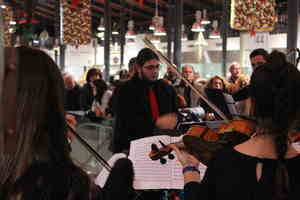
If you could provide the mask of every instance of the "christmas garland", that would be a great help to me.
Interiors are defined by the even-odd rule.
[[[12,32],[9,30],[14,28],[12,26],[10,23],[10,22],[14,21],[13,13],[13,9],[9,6],[4,7],[6,8],[2,8],[3,14],[4,33],[4,45],[7,47],[11,47],[12,45]]]
[[[232,0],[231,9],[231,28],[239,30],[247,30],[251,32],[260,31],[269,31],[273,30],[274,26],[277,21],[277,17],[275,9],[276,4],[275,0]]]
[[[74,5],[68,0],[63,0],[63,40],[64,44],[68,44],[74,46],[89,44],[91,41],[92,32],[91,31],[91,0],[81,0],[79,4],[74,7]]]

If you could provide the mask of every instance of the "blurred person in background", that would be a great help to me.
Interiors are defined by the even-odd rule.
[[[93,83],[93,81],[101,79],[102,81],[102,77],[101,72],[99,69],[95,68],[92,68],[88,70],[86,77],[86,83],[83,85],[80,99],[81,103],[81,110],[86,111],[90,110],[92,106],[94,99],[94,94],[96,90],[96,86]]]
[[[75,111],[80,110],[80,105],[81,89],[79,85],[80,84],[77,84],[74,78],[71,74],[68,73],[63,76],[64,80],[65,90],[65,110],[70,111]]]
[[[228,82],[231,83],[235,84],[238,79],[241,75],[241,68],[239,63],[235,62],[233,62],[229,67],[230,76],[228,78]]]

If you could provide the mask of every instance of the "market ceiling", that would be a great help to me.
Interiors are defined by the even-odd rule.
[[[120,21],[121,11],[125,12],[125,19],[126,23],[130,19],[134,20],[137,31],[142,32],[147,31],[148,27],[151,23],[152,18],[155,14],[157,8],[159,15],[165,17],[165,24],[169,23],[167,22],[168,7],[173,4],[178,0],[124,0],[124,7],[122,7],[122,0],[110,0],[112,23],[118,25]],[[26,9],[31,11],[36,21],[36,25],[34,25],[35,32],[40,32],[46,28],[50,35],[54,35],[54,26],[58,24],[57,19],[58,13],[55,8],[55,3],[59,0],[4,0],[5,3],[13,7],[16,17],[18,18],[22,17],[22,13],[26,13]],[[187,28],[191,27],[195,19],[195,14],[196,10],[207,10],[207,15],[211,20],[218,19],[222,16],[223,4],[223,0],[183,0],[183,24],[185,24]],[[106,0],[91,0],[92,4],[92,25],[93,33],[98,27],[101,16],[103,19],[105,3]],[[69,0],[72,1],[81,1],[79,0]],[[281,4],[284,0],[280,0]]]
[[[125,22],[130,19],[134,20],[137,29],[142,32],[145,31],[150,24],[157,8],[159,15],[166,18],[169,5],[173,4],[177,1],[175,0],[124,0],[124,8],[122,7],[121,0],[110,0],[110,4],[112,13],[112,22],[118,24],[120,20],[121,11],[125,12]],[[13,7],[15,12],[15,17],[21,17],[26,9],[26,4],[31,6],[32,12],[39,25],[38,27],[45,26],[50,33],[53,31],[53,25],[57,22],[55,21],[57,14],[55,7],[55,2],[58,0],[4,0],[5,3]],[[220,16],[220,12],[222,11],[222,0],[183,0],[183,10],[184,16],[183,20],[184,24],[191,26],[195,18],[195,14],[196,10],[200,10],[207,9],[207,15],[212,18],[216,18],[216,16]],[[94,31],[96,29],[102,16],[103,18],[104,12],[105,0],[91,0],[92,4],[92,25]],[[165,18],[165,24],[168,23]]]

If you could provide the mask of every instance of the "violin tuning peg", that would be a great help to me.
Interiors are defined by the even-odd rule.
[[[162,147],[166,147],[166,146],[160,139],[159,142],[160,143]]]
[[[170,153],[169,155],[168,153],[168,157],[171,161],[172,160],[176,157],[174,155]]]
[[[160,161],[161,164],[166,164],[167,160],[163,158],[161,158]]]
[[[154,152],[158,152],[159,150],[156,144],[151,144],[151,150]]]

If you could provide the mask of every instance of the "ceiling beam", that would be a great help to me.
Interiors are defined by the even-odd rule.
[[[168,5],[168,3],[164,1],[160,0],[158,0],[158,3],[159,7],[167,7]],[[155,6],[156,4],[156,0],[145,0],[146,2],[150,2],[154,4]],[[175,1],[177,0],[173,0]]]
[[[154,8],[148,6],[144,4],[142,5],[135,0],[126,0],[127,3],[137,7],[142,10],[144,10],[150,13],[153,13],[154,16],[155,10],[156,9],[152,9]]]
[[[222,1],[220,1],[219,5],[215,5],[217,4],[217,1],[212,2],[211,0],[210,2],[206,0],[207,1],[202,0],[198,0],[198,2],[194,0],[183,0],[183,2],[192,7],[196,9],[197,10],[209,9],[219,7],[221,4],[222,6]]]
[[[123,8],[125,12],[135,16],[140,17],[146,19],[148,19],[152,17],[147,15],[146,15],[139,12],[133,11],[132,9],[124,8]],[[116,9],[121,11],[122,9],[122,8],[119,4],[111,2],[110,4],[112,8]],[[95,1],[104,5],[105,1],[106,0],[97,0]]]

